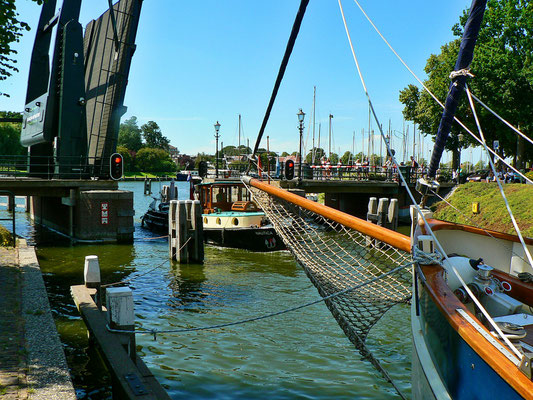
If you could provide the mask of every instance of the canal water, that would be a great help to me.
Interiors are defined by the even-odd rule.
[[[141,217],[152,199],[143,194],[143,182],[120,182],[120,189],[134,191],[135,217],[135,239],[133,245],[81,245],[71,246],[69,242],[45,229],[33,226],[26,213],[17,211],[17,232],[37,245],[37,252],[54,315],[79,399],[111,399],[110,380],[96,351],[89,346],[85,327],[71,299],[69,286],[83,283],[83,267],[85,255],[99,256],[103,284],[134,278],[129,282],[134,294],[136,323],[139,328],[165,330],[211,326],[242,320],[286,309],[312,301],[320,296],[288,251],[265,254],[206,246],[204,265],[181,265],[168,261],[168,242],[141,227]],[[396,399],[398,395],[373,367],[361,357],[342,331],[324,304],[320,303],[294,312],[263,320],[225,328],[176,334],[142,335],[137,336],[138,352],[173,399]],[[367,343],[405,395],[410,396],[411,349],[408,305],[396,306],[372,329]],[[180,198],[188,198],[188,183],[178,183]],[[160,190],[156,182],[153,186],[154,193]],[[9,214],[2,209],[0,218]]]

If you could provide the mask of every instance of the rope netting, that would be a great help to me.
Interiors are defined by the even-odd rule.
[[[293,254],[319,292],[322,297],[359,285],[403,265],[408,266],[411,262],[411,255],[321,215],[253,187],[248,187],[257,203],[264,211],[287,247]],[[365,345],[365,341],[370,330],[386,311],[397,304],[407,302],[411,296],[411,273],[409,268],[400,268],[397,272],[384,277],[355,291],[352,291],[325,301],[329,309],[347,336],[363,356],[371,356]]]

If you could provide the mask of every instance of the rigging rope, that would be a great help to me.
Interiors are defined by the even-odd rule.
[[[309,0],[301,0],[300,6],[295,19],[282,61],[278,73],[268,106],[256,141],[252,155],[254,157],[258,149],[275,100],[282,80],[299,31]]]
[[[354,0],[354,1],[368,21],[377,33],[393,53],[398,59],[417,81],[428,94],[444,109],[444,105],[423,82],[407,64],[386,39],[359,3],[358,0]],[[502,157],[489,147],[487,147],[490,152],[495,157],[510,168],[532,185],[533,181],[527,177],[521,172],[513,166],[507,163]],[[471,136],[482,145],[483,145],[482,141],[460,120],[454,115],[454,120]]]
[[[528,248],[524,240],[520,229],[519,228],[502,186],[500,178],[493,161],[489,155],[488,157],[489,163],[494,174],[494,176],[498,184],[499,189],[509,214],[515,230],[525,253],[529,261],[530,268],[533,268],[533,260]],[[468,86],[466,86],[466,91],[470,105],[478,130],[483,141],[484,146],[488,155],[487,147],[483,131],[480,124],[474,104],[469,90]]]

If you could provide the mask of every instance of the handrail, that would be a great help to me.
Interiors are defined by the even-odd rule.
[[[0,190],[0,193],[6,193],[8,196],[8,205],[10,202],[9,198],[11,198],[11,203],[13,206],[12,214],[11,218],[4,218],[0,218],[0,220],[5,220],[9,221],[11,219],[12,221],[12,229],[13,247],[16,247],[16,241],[15,220],[15,206],[16,208],[15,201],[15,197],[14,193],[8,190]]]
[[[361,233],[386,243],[396,248],[407,252],[411,252],[411,242],[410,237],[383,227],[374,224],[338,210],[315,202],[280,188],[275,187],[266,183],[250,177],[242,177],[243,182],[274,196],[282,199],[348,227],[356,230]]]

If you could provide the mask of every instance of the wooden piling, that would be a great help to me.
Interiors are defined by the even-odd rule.
[[[92,297],[96,289],[88,288],[84,285],[71,286],[71,294],[92,338],[91,342],[96,345],[111,375],[113,387],[113,398],[148,400],[170,400],[170,397],[145,364],[137,355],[131,344],[129,333],[111,333],[107,328],[108,322],[107,309],[99,310]]]
[[[151,179],[145,178],[144,183],[144,193],[145,195],[149,195],[153,192],[151,190],[151,186],[152,180]]]
[[[169,257],[176,260],[181,263],[203,263],[204,256],[203,225],[201,205],[199,201],[170,201],[169,210]]]

